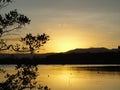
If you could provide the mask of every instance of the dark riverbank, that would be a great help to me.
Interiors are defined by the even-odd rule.
[[[0,64],[22,64],[20,63],[25,64],[120,64],[120,52],[103,52],[99,53],[66,53],[50,54],[42,55],[36,54],[32,55],[28,54],[0,54]]]

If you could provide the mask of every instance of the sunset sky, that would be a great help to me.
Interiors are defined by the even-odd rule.
[[[39,34],[44,33],[48,34],[50,36],[50,40],[43,48],[42,46],[41,52],[46,52],[44,53],[51,52],[62,52],[67,51],[71,49],[79,48],[100,47],[113,48],[117,48],[118,45],[120,45],[120,0],[16,0],[13,3],[1,10],[1,12],[7,12],[7,11],[16,9],[21,13],[25,14],[27,16],[31,19],[31,24],[23,28],[23,32],[20,32],[20,35],[24,35],[27,33]]]

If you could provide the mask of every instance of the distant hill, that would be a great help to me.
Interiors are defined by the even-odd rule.
[[[112,50],[102,47],[100,48],[91,48],[79,49],[69,50],[71,51],[65,52],[69,54],[70,53],[97,53],[106,52],[110,52]]]

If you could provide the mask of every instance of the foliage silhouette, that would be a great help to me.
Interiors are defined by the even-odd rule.
[[[10,12],[5,14],[5,16],[0,15],[0,37],[4,34],[12,31],[20,28],[23,26],[25,26],[25,24],[29,24],[30,22],[29,18],[26,16],[17,12],[16,8],[15,10],[10,11]]]
[[[3,14],[5,15],[0,14],[0,51],[7,50],[11,47],[13,48],[13,47],[12,43],[11,45],[7,45],[6,40],[2,37],[8,34],[10,32],[17,30],[21,28],[27,24],[31,23],[30,22],[30,19],[26,16],[23,14],[18,13],[16,9],[11,11],[8,13]],[[9,3],[13,2],[13,0],[0,0],[0,9],[8,5],[9,5]],[[17,51],[15,48],[12,50],[16,50]]]
[[[13,45],[7,45],[5,39],[4,41],[4,37],[3,39],[2,37],[10,32],[15,31],[13,30],[17,30],[21,28],[27,24],[31,23],[30,22],[30,19],[26,16],[17,12],[17,10],[13,10],[13,11],[8,12],[10,13],[5,14],[5,16],[0,15],[0,51],[4,50],[8,50],[11,46],[13,50],[17,51],[17,49],[13,48]],[[16,47],[15,45],[14,47]]]
[[[6,78],[5,82],[0,83],[0,90],[21,90],[28,89],[32,90],[33,88],[37,88],[36,84],[38,83],[35,80],[37,76],[37,65],[23,64],[18,64],[17,66],[16,64],[16,70],[18,71],[14,74],[8,74],[7,72],[6,77]],[[23,14],[18,13],[16,9],[9,12],[10,13],[5,13],[5,15],[1,15],[0,13],[0,51],[7,50],[11,48],[15,51],[24,51],[24,49],[20,49],[20,45],[18,44],[14,45],[12,44],[8,45],[3,37],[5,35],[9,33],[10,32],[17,30],[21,28],[27,24],[29,24],[31,20],[26,16]],[[48,36],[45,34],[40,35],[36,36],[32,36],[32,34],[27,34],[26,37],[21,39],[22,42],[26,42],[24,43],[29,46],[30,52],[33,53],[33,51],[37,48],[38,48],[44,44],[45,44],[48,39],[49,36]],[[12,0],[0,0],[0,9],[4,8],[5,6],[10,5],[8,4],[14,1]],[[51,90],[46,86],[44,87],[39,85],[38,89],[41,90]],[[3,72],[5,73],[4,70],[0,69],[0,73]]]
[[[42,46],[49,40],[49,36],[44,33],[40,35],[34,36],[30,33],[28,34],[23,38],[20,40],[25,43],[25,46],[26,44],[29,48],[31,54],[34,53],[35,50],[40,48]]]
[[[7,45],[7,44],[4,38],[2,38],[2,37],[10,32],[17,30],[21,28],[27,24],[31,24],[30,23],[31,20],[26,16],[17,12],[16,8],[15,10],[10,11],[10,12],[5,14],[4,16],[0,15],[0,51],[7,50],[11,48],[13,48],[11,49],[17,52],[27,52],[34,53],[34,51],[45,44],[47,40],[48,41],[49,40],[49,36],[44,33],[40,35],[34,36],[30,33],[28,34],[23,38],[21,38],[21,41],[25,43],[25,47],[24,45],[23,47],[18,44],[14,45],[13,44]],[[6,1],[8,0],[3,1],[5,0],[1,1],[2,2],[7,3],[11,2],[11,0],[9,1],[10,0]]]
[[[11,75],[7,73],[6,75],[6,79],[7,78],[5,82],[0,83],[0,90],[21,90],[28,89],[32,90],[36,89],[41,90],[49,90],[51,89],[46,86],[40,86],[42,85],[37,86],[37,80],[36,82],[37,72],[38,70],[37,65],[23,64],[18,64],[16,67],[17,72],[16,73]]]

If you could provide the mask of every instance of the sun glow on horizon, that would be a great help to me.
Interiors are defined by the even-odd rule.
[[[50,35],[50,41],[48,41],[47,45],[44,45],[50,49],[47,51],[52,52],[64,52],[74,49],[78,48],[82,48],[86,47],[86,41],[81,37],[84,36],[83,32],[80,32],[78,27],[74,26],[75,25],[71,25],[65,23],[61,24],[54,24],[51,26],[47,26],[48,29],[49,27],[48,32]],[[53,31],[55,32],[50,32]]]
[[[43,30],[46,30],[46,34],[47,32],[49,36],[50,34],[50,40],[45,44],[47,45],[43,45],[45,46],[41,48],[44,48],[38,53],[55,53],[66,52],[70,50],[72,50],[78,48],[83,48],[98,47],[102,47],[111,48],[115,47],[119,44],[117,40],[113,42],[114,41],[110,41],[107,39],[109,38],[104,35],[103,36],[103,32],[98,31],[97,32],[95,28],[91,27],[85,27],[87,28],[80,27],[73,25],[64,23],[58,24],[52,23],[52,25],[50,24],[52,26],[49,26],[49,25],[43,28]],[[99,33],[99,35],[95,34],[98,33]],[[39,30],[39,26],[38,29],[36,30]],[[88,31],[89,29],[89,33]]]
[[[58,44],[56,48],[58,52],[64,52],[69,50],[74,49],[78,47],[76,43],[77,42],[67,41],[64,40],[61,44]]]

